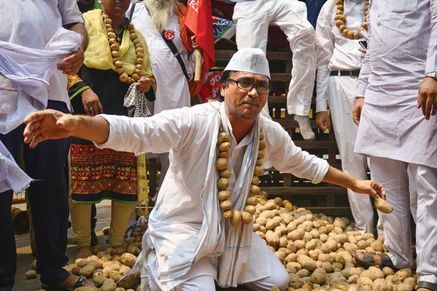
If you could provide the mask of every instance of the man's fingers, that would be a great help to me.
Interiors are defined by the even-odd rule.
[[[427,121],[430,117],[432,107],[433,103],[433,96],[431,96],[429,95],[426,100],[425,107],[424,105],[425,109],[424,111],[425,119],[427,119]]]
[[[97,102],[98,115],[99,114],[103,114],[103,107],[101,103],[102,102]]]
[[[437,96],[435,96],[433,100],[433,106],[432,110],[431,115],[436,115],[437,113]]]
[[[424,94],[420,91],[419,92],[417,100],[417,107],[418,109],[422,107],[423,97],[422,95]]]

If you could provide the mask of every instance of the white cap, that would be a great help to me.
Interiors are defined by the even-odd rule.
[[[264,75],[270,79],[270,73],[269,68],[268,61],[265,54],[261,49],[257,48],[243,48],[238,51],[234,54],[229,62],[223,71],[236,71],[247,72]]]

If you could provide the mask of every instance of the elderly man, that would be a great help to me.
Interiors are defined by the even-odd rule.
[[[369,156],[369,165],[373,177],[384,183],[387,191],[387,199],[394,207],[393,213],[389,215],[380,213],[380,219],[384,228],[385,246],[389,251],[388,255],[374,256],[368,254],[358,256],[357,260],[366,266],[373,265],[393,265],[397,268],[411,267],[413,263],[410,211],[416,222],[416,239],[418,290],[437,290],[437,120],[435,115],[437,111],[437,2],[433,0],[419,1],[404,0],[400,1],[373,1],[369,12],[370,18],[370,42],[360,75],[361,97],[357,98],[354,110],[354,119],[359,125],[355,151]]]
[[[255,48],[260,48],[266,53],[268,28],[270,24],[277,25],[286,34],[293,56],[292,63],[291,79],[287,96],[287,110],[299,124],[301,133],[304,139],[314,139],[315,135],[312,130],[308,114],[311,106],[311,102],[313,94],[316,66],[315,36],[313,27],[307,19],[306,7],[304,3],[299,1],[279,0],[231,0],[237,2],[234,8],[233,20],[236,22],[236,40],[238,49],[250,47]],[[266,105],[265,111],[268,115],[268,109]]]
[[[319,128],[323,130],[331,130],[331,119],[341,159],[343,172],[363,179],[367,178],[367,164],[366,157],[353,152],[356,136],[357,128],[352,119],[352,110],[357,92],[357,85],[361,64],[361,57],[359,41],[363,39],[361,35],[360,29],[364,29],[362,22],[367,14],[368,6],[365,0],[344,0],[342,13],[345,21],[336,24],[338,16],[336,0],[328,0],[320,12],[317,23],[316,32],[318,58],[317,71],[317,98],[316,109],[317,113],[316,122]],[[357,195],[348,189],[348,196],[356,230],[364,232],[374,232],[374,211],[369,197]],[[349,38],[348,31],[360,33],[356,38]]]
[[[189,33],[186,27],[182,26],[185,16],[186,9],[184,5],[176,0],[145,0],[131,6],[131,11],[133,8],[132,22],[145,38],[149,49],[151,66],[157,83],[157,89],[155,93],[156,99],[153,103],[153,114],[169,109],[181,108],[187,106],[191,106],[190,88],[194,75],[194,59],[192,54],[193,48]],[[168,153],[159,154],[159,158],[161,163],[161,182],[168,168]]]
[[[36,59],[33,64],[26,62],[22,65],[13,65],[9,62],[1,63],[3,73],[11,69],[22,72],[36,72],[30,76],[24,73],[13,79],[0,80],[0,93],[3,97],[12,92],[19,95],[18,106],[23,100],[23,92],[40,92],[42,96],[29,96],[35,100],[46,100],[43,106],[65,112],[70,112],[70,103],[66,89],[67,83],[66,74],[76,73],[82,64],[84,51],[87,43],[82,17],[75,1],[60,0],[48,1],[10,1],[0,0],[0,26],[0,40],[12,47],[42,54],[47,50],[48,45],[67,46],[66,42],[76,38],[79,49],[76,53],[66,53],[56,67],[49,69],[44,68],[45,62],[41,67],[40,59]],[[34,180],[27,191],[35,234],[37,270],[44,286],[48,288],[72,288],[84,285],[85,279],[71,274],[63,268],[69,260],[66,256],[68,207],[66,181],[63,174],[67,158],[69,139],[61,139],[41,145],[31,151],[27,146],[23,147],[26,173]],[[0,290],[11,290],[14,282],[16,266],[16,250],[10,212],[13,192],[9,190],[0,194],[0,264]],[[7,116],[17,122],[12,130],[0,135],[0,139],[13,156],[15,160],[19,161],[24,126],[20,126],[24,118],[20,116],[29,112],[29,106],[24,109],[19,106],[6,108],[2,106],[1,117]],[[57,36],[62,27],[78,32],[83,36],[70,32],[70,39],[53,43],[52,37]],[[52,74],[51,78],[31,88],[30,84],[43,75],[42,79]],[[13,60],[20,64],[28,55],[17,55]],[[27,78],[26,88],[16,85]],[[49,88],[44,92],[44,86]],[[6,49],[1,52],[6,54]]]
[[[129,118],[105,115],[94,117],[69,115],[51,110],[34,113],[27,118],[25,141],[34,147],[44,140],[74,135],[94,141],[98,146],[139,153],[160,150],[170,151],[170,167],[160,191],[156,205],[150,215],[148,229],[143,238],[143,250],[140,261],[143,285],[147,279],[152,290],[215,290],[214,280],[222,287],[245,285],[251,290],[270,290],[274,285],[284,291],[288,285],[288,275],[283,266],[273,253],[252,230],[252,219],[256,176],[262,173],[262,161],[269,161],[276,169],[309,179],[316,183],[324,181],[352,188],[355,192],[383,196],[384,191],[381,185],[373,181],[357,180],[329,166],[327,162],[303,151],[294,145],[289,136],[280,125],[259,114],[266,102],[269,91],[270,75],[267,60],[262,50],[248,48],[236,52],[226,67],[221,87],[224,103],[209,103],[187,108],[166,111],[148,118]]]

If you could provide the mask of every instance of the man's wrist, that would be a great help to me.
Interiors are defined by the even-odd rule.
[[[429,72],[425,73],[425,78],[431,78],[435,80],[436,82],[437,80],[437,71],[431,71],[433,72]]]

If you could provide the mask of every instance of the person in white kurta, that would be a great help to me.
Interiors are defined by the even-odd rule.
[[[370,42],[360,75],[361,98],[357,98],[354,110],[354,120],[359,123],[355,152],[369,156],[369,165],[373,177],[383,183],[387,192],[387,199],[394,207],[393,213],[389,214],[378,213],[384,229],[385,245],[389,252],[388,256],[396,268],[411,267],[413,263],[410,211],[416,223],[417,272],[419,285],[425,287],[426,283],[435,284],[428,289],[437,290],[437,126],[436,111],[437,82],[435,78],[437,67],[437,0],[413,0],[391,1],[372,1],[369,13],[370,21]],[[428,109],[422,99],[428,99]],[[423,108],[418,110],[418,103]],[[371,261],[380,259],[373,257]]]
[[[238,49],[247,48],[259,48],[266,52],[267,48],[268,32],[268,28],[270,24],[279,26],[281,30],[285,33],[292,52],[292,64],[291,79],[287,95],[287,107],[288,113],[294,115],[294,118],[299,124],[302,136],[306,139],[314,139],[315,135],[312,130],[308,115],[311,105],[313,93],[317,59],[315,48],[315,39],[314,30],[311,24],[307,19],[307,13],[305,3],[299,1],[281,0],[231,0],[236,3],[234,8],[233,19],[236,24],[236,41]],[[266,104],[264,111],[268,113],[268,108]]]
[[[336,0],[328,0],[321,9],[317,22],[316,33],[318,60],[317,66],[316,107],[317,116],[316,121],[318,126],[323,130],[331,129],[331,118],[342,165],[342,169],[345,173],[363,179],[367,178],[367,161],[365,156],[354,153],[354,148],[357,130],[357,125],[352,122],[352,111],[355,99],[358,94],[358,77],[361,66],[361,56],[359,43],[360,39],[348,39],[339,30],[335,23],[336,7]],[[374,211],[369,197],[357,195],[348,189],[348,198],[355,224],[355,229],[364,232],[374,232]],[[350,29],[358,30],[363,20],[364,0],[344,0],[344,13],[347,25]]]
[[[233,173],[230,178],[230,187],[234,209],[243,209],[249,190],[255,167],[260,135],[262,131],[266,142],[265,159],[279,170],[307,178],[316,183],[323,181],[354,188],[356,192],[384,196],[384,189],[378,182],[357,180],[329,166],[327,162],[303,151],[292,142],[287,132],[278,124],[259,114],[265,104],[268,94],[269,71],[267,59],[261,50],[248,48],[236,52],[226,68],[221,88],[225,103],[208,103],[192,107],[166,111],[148,118],[129,118],[105,115],[93,117],[67,115],[54,111],[45,111],[32,114],[27,119],[25,140],[32,148],[45,139],[73,135],[94,141],[99,147],[106,147],[138,153],[160,150],[170,150],[170,166],[154,208],[149,217],[148,229],[143,238],[143,249],[136,266],[142,270],[142,290],[181,290],[215,290],[215,281],[222,287],[245,285],[252,290],[270,290],[275,286],[282,290],[287,288],[289,279],[285,268],[258,236],[253,233],[252,223],[231,226],[229,219],[224,219],[219,205],[217,183],[219,174],[215,166],[217,155],[217,141],[220,128],[230,134],[231,146],[228,167]]]
[[[154,0],[149,1],[143,1],[136,3],[131,21],[144,37],[149,49],[149,57],[153,73],[157,83],[157,88],[155,92],[156,99],[153,103],[153,115],[165,110],[192,106],[188,80],[184,74],[180,64],[167,44],[164,40],[159,27],[152,20],[151,13],[155,13],[158,8],[153,6]],[[163,2],[168,2],[171,9],[168,9],[168,18],[167,23],[162,23],[165,34],[170,37],[178,52],[184,64],[187,73],[190,80],[194,77],[194,60],[183,44],[180,34],[181,30],[178,17],[175,12],[177,8],[175,0],[163,0]],[[158,155],[161,163],[161,185],[168,168],[168,153],[163,153]]]

